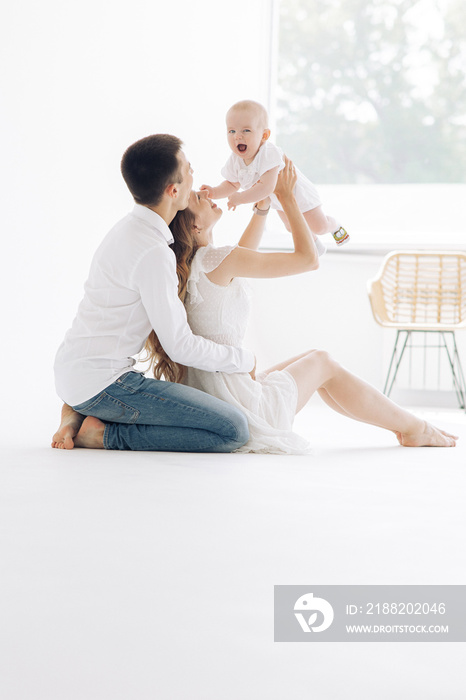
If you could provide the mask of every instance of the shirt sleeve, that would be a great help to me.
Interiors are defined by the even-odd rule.
[[[234,155],[232,154],[221,171],[221,175],[229,182],[238,182],[238,173],[235,167]]]
[[[282,170],[285,166],[281,149],[271,142],[266,142],[261,148],[257,157],[260,159],[258,164],[259,174],[261,175],[270,170],[278,166]]]
[[[203,299],[198,287],[201,279],[201,273],[209,273],[216,269],[221,263],[230,253],[236,246],[224,246],[220,248],[215,248],[212,244],[199,249],[196,253],[191,264],[190,274],[187,284],[187,295],[185,302],[189,301],[191,308],[201,303]]]
[[[134,283],[139,292],[151,325],[157,335],[164,350],[174,362],[207,371],[221,371],[226,373],[249,372],[253,369],[255,362],[254,354],[248,350],[219,344],[192,333],[188,323],[185,308],[178,295],[178,287],[175,256],[168,246],[157,246],[146,253],[136,268],[134,279]]]

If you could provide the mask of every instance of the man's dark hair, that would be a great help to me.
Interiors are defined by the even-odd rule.
[[[156,134],[144,138],[129,146],[121,159],[121,171],[124,179],[135,201],[139,204],[153,206],[159,204],[166,188],[169,184],[182,182],[182,175],[178,155],[183,142],[177,137],[167,134]]]

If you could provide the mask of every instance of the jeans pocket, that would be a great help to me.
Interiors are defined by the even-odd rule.
[[[105,391],[86,402],[74,407],[74,410],[84,415],[96,417],[105,422],[115,422],[129,424],[136,423],[140,415],[140,411],[117,398],[109,396]]]
[[[124,390],[131,393],[137,393],[146,380],[146,379],[143,373],[132,370],[122,375],[115,381],[115,385],[117,385],[119,390]]]

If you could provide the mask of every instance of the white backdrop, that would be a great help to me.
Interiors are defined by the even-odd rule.
[[[280,491],[281,465],[248,465],[211,481],[213,470],[196,458],[195,479],[174,456],[155,473],[141,452],[138,456],[139,481],[131,467],[117,459],[115,482],[108,462],[63,467],[63,456],[45,447],[56,425],[61,401],[55,396],[52,369],[54,354],[75,313],[93,251],[110,226],[132,206],[118,168],[122,152],[131,142],[152,132],[167,131],[180,135],[195,169],[195,185],[216,177],[227,154],[223,120],[228,105],[244,97],[268,99],[268,0],[205,1],[183,0],[169,4],[154,0],[16,1],[0,11],[0,63],[2,287],[2,415],[1,426],[2,466],[11,468],[5,516],[3,562],[11,598],[4,594],[10,627],[3,636],[13,663],[4,675],[21,680],[20,689],[39,677],[47,687],[89,688],[88,697],[97,697],[102,683],[109,682],[120,697],[142,687],[157,660],[165,664],[164,679],[174,673],[178,684],[212,676],[217,687],[234,677],[233,688],[252,679],[253,693],[263,680],[279,678],[278,692],[295,700],[298,683],[310,698],[316,681],[329,699],[328,679],[335,679],[342,698],[356,670],[369,668],[355,681],[360,697],[374,695],[379,670],[396,669],[400,689],[418,687],[416,674],[430,682],[424,667],[434,668],[432,646],[410,645],[399,652],[397,646],[312,649],[273,646],[265,584],[303,581],[302,572],[319,572],[331,582],[397,580],[399,565],[409,581],[436,581],[461,581],[461,566],[451,554],[462,530],[455,519],[458,500],[449,494],[458,483],[459,468],[446,461],[447,488],[438,492],[432,484],[437,476],[416,451],[414,470],[378,472],[355,463],[358,453],[349,441],[350,465],[335,463],[336,450],[302,482],[306,465],[290,465],[288,486],[299,507],[278,508],[269,494]],[[327,347],[356,370],[379,362],[377,338],[366,335],[355,315],[370,316],[363,279],[373,274],[375,263],[366,259],[360,264],[335,253],[334,277],[324,277],[325,267],[301,286],[301,279],[267,282],[260,294],[268,309],[252,329],[253,337],[267,322],[267,360],[299,351],[294,342]],[[435,650],[439,682],[451,687],[459,672],[459,650]],[[182,616],[187,635],[170,621],[169,634],[158,638],[161,606]],[[284,299],[295,298],[299,316],[281,328],[276,318],[285,316]],[[455,508],[436,531],[443,494]],[[410,500],[420,467],[427,480],[417,499]],[[87,602],[94,582],[100,607],[95,617]],[[216,617],[231,600],[220,639]],[[190,646],[197,633],[196,625],[207,625],[200,647]],[[408,480],[408,495],[395,493],[398,478]],[[328,309],[336,309],[339,298],[341,324],[328,319]],[[140,620],[145,646],[132,643]],[[390,530],[388,513],[392,508],[399,521]],[[378,454],[365,445],[366,462]],[[113,600],[121,607],[121,615],[113,615]],[[256,470],[252,490],[249,466]],[[185,616],[182,605],[194,601]],[[35,696],[42,697],[38,681]],[[430,507],[432,519],[423,518]]]
[[[26,402],[35,416],[31,429],[48,436],[60,404],[54,393],[52,367],[54,354],[76,311],[93,251],[108,229],[130,209],[132,203],[119,171],[120,158],[128,144],[150,133],[167,132],[180,136],[195,170],[195,186],[219,178],[219,170],[228,154],[224,124],[225,111],[234,101],[247,97],[267,102],[269,84],[269,0],[238,0],[233,4],[211,0],[200,3],[187,0],[170,3],[151,0],[87,0],[76,2],[19,0],[1,9],[0,22],[1,205],[2,231],[2,363],[8,384],[9,405],[8,428],[2,420],[2,435],[8,444],[16,433],[24,437],[24,428],[18,426],[17,416]]]
[[[201,3],[183,0],[171,5],[157,1],[88,0],[72,2],[21,0],[0,11],[0,107],[1,135],[0,182],[3,273],[1,277],[3,388],[8,407],[1,425],[1,441],[7,445],[28,435],[41,445],[54,430],[61,402],[55,395],[52,369],[54,354],[75,314],[93,252],[109,228],[131,208],[132,202],[119,171],[120,156],[131,142],[150,133],[169,131],[181,137],[195,170],[195,186],[216,181],[228,153],[224,124],[225,111],[235,101],[249,96],[267,104],[270,88],[270,0],[239,0],[233,5],[223,0],[207,0]],[[358,233],[355,225],[348,251],[327,255],[319,274],[286,282],[261,283],[248,343],[265,366],[310,347],[326,347],[351,369],[380,387],[386,370],[385,351],[371,352],[374,347],[382,348],[383,331],[372,321],[365,289],[366,280],[375,273],[381,259],[371,258],[360,264],[347,255],[351,246],[357,251]],[[232,242],[250,214],[248,206],[225,213],[216,242]],[[346,222],[344,202],[325,197],[326,205]],[[28,419],[26,434],[22,416],[26,406]]]

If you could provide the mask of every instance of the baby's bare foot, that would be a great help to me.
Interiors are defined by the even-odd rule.
[[[75,439],[75,446],[80,448],[103,449],[104,447],[103,442],[103,438],[105,426],[104,423],[95,417],[88,416],[84,420],[78,433]]]
[[[410,434],[396,433],[397,439],[401,445],[411,447],[452,447],[456,446],[456,441],[459,437],[439,429],[423,420],[423,428],[418,433]]]
[[[61,422],[59,428],[52,438],[51,447],[59,449],[73,449],[74,445],[74,438],[78,432],[84,419],[84,416],[76,412],[69,405],[64,404],[62,408],[61,417]]]

